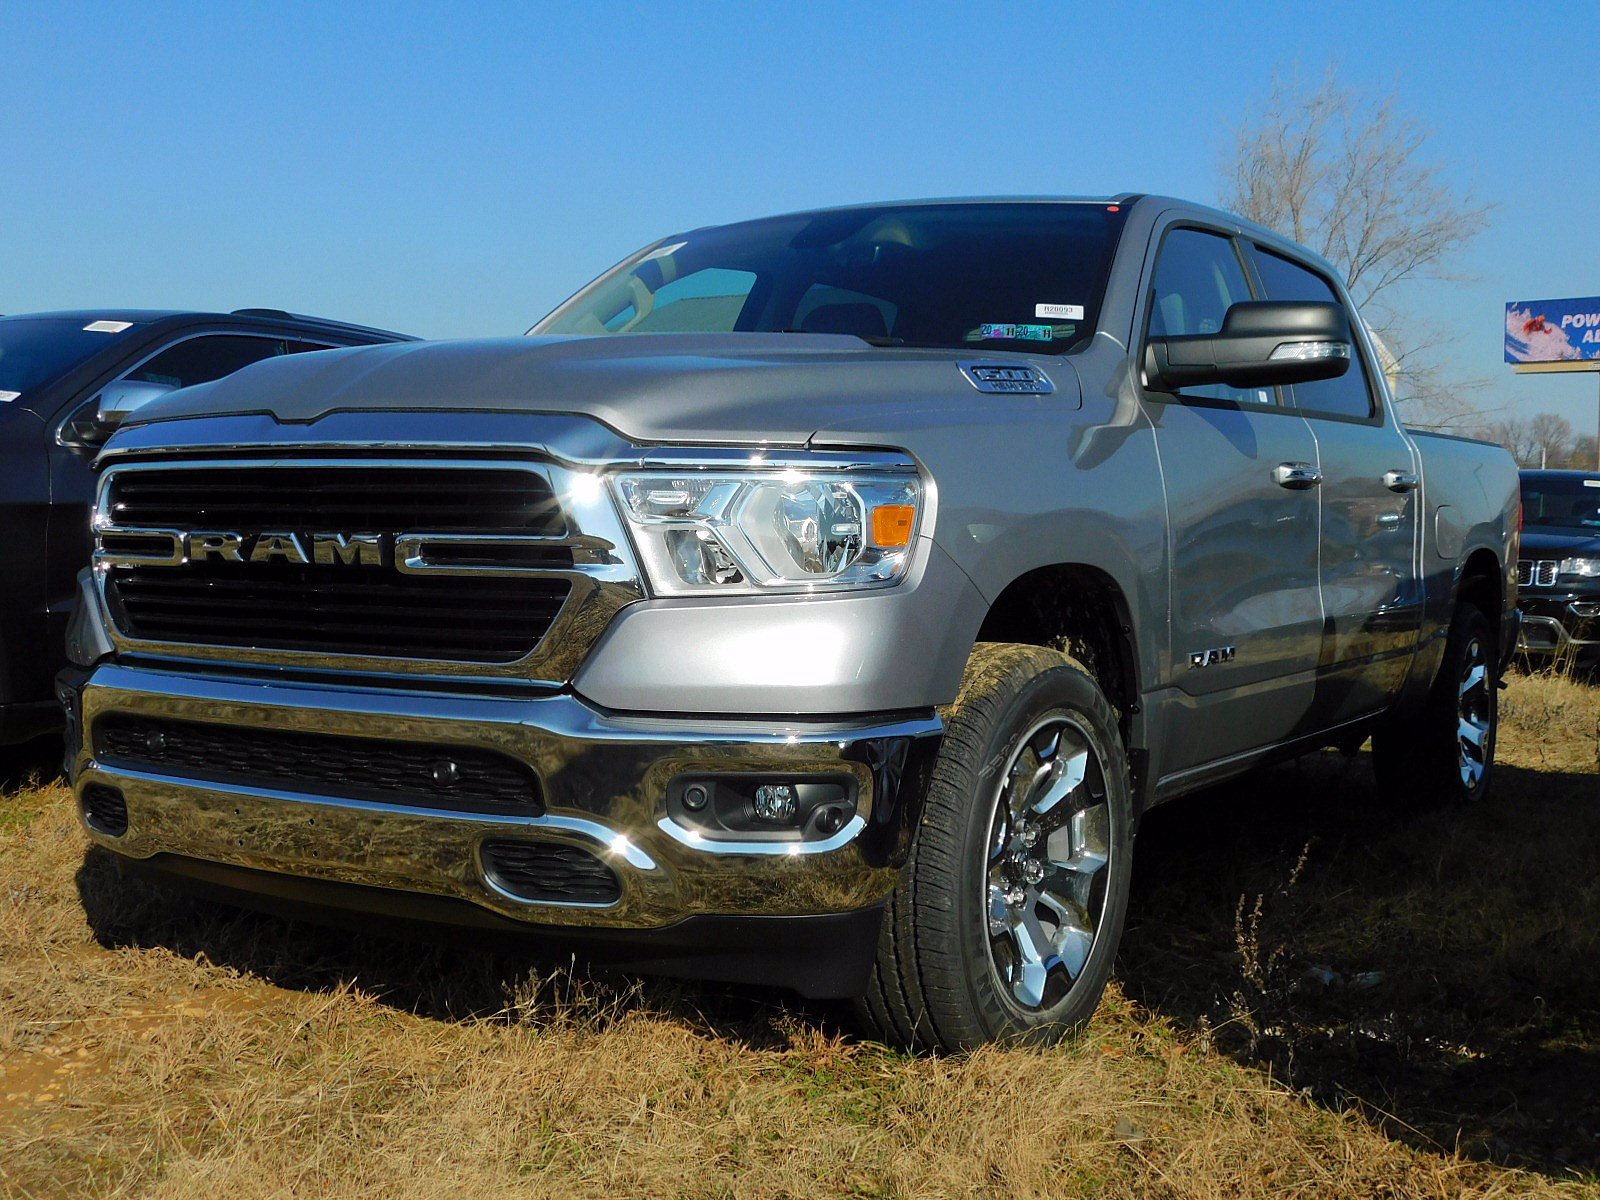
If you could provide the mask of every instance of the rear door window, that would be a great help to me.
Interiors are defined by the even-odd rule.
[[[1292,393],[1295,404],[1309,416],[1334,416],[1365,419],[1373,417],[1374,407],[1370,385],[1359,344],[1344,375],[1335,378],[1293,385]],[[1268,301],[1311,301],[1343,303],[1334,287],[1320,275],[1280,255],[1259,246],[1252,246],[1253,261]],[[1359,329],[1358,318],[1347,312],[1352,331]]]

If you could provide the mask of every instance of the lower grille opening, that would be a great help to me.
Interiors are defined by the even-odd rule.
[[[129,828],[128,814],[125,797],[119,788],[96,783],[87,785],[83,791],[81,801],[84,817],[91,828],[107,836],[122,837]]]
[[[96,756],[102,763],[199,780],[460,811],[538,815],[543,811],[540,788],[531,768],[507,756],[477,748],[289,731],[268,730],[113,713],[97,719],[93,732]]]
[[[553,903],[603,905],[615,903],[621,896],[620,884],[615,872],[595,855],[579,847],[557,843],[492,839],[483,843],[480,851],[485,874],[495,886],[519,899]]]

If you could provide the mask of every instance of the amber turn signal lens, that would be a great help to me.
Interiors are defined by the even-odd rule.
[[[909,544],[915,516],[914,505],[878,505],[872,511],[872,531],[874,544],[886,548],[904,547]]]

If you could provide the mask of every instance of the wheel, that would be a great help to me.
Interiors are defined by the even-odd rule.
[[[1492,781],[1498,718],[1498,674],[1493,631],[1487,616],[1473,604],[1459,604],[1449,629],[1441,669],[1424,703],[1407,718],[1380,726],[1373,734],[1373,764],[1380,792],[1387,798],[1410,808],[1477,802],[1487,794]]]
[[[883,1040],[919,1050],[958,1050],[991,1041],[1052,1042],[1079,1029],[1093,1013],[1109,978],[1126,911],[1131,867],[1132,807],[1128,765],[1114,713],[1095,682],[1068,656],[1035,646],[980,643],[970,659],[929,784],[917,833],[885,917],[871,985],[859,1008],[867,1024]]]

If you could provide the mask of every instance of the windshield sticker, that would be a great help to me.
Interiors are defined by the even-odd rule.
[[[1085,310],[1082,305],[1070,304],[1040,303],[1036,305],[1035,315],[1037,319],[1044,320],[1049,319],[1071,321],[1082,321],[1085,316]]]
[[[22,393],[15,391],[6,391],[0,390],[0,403],[8,403],[19,398]]]
[[[131,328],[132,322],[105,320],[98,320],[85,325],[83,331],[103,333],[119,333]]]
[[[1053,340],[1054,330],[1050,325],[1008,324],[984,324],[979,327],[978,334],[979,339],[993,339],[1047,341]]]

